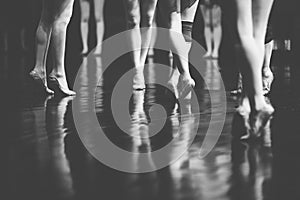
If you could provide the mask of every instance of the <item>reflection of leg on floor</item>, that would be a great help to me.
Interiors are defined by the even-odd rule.
[[[50,161],[50,166],[54,168],[56,171],[55,175],[52,177],[55,184],[54,185],[61,190],[63,190],[62,194],[66,197],[70,197],[74,195],[72,179],[70,173],[70,168],[68,160],[66,158],[65,151],[65,146],[64,139],[66,135],[65,128],[65,115],[67,111],[67,107],[74,97],[71,96],[60,99],[57,105],[53,104],[48,100],[46,111],[46,115],[47,133],[49,138],[48,142],[49,142],[50,157],[51,163]],[[51,101],[57,101],[54,97]]]

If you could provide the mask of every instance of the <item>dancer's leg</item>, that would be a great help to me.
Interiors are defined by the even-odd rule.
[[[46,75],[46,64],[51,35],[52,30],[53,18],[50,13],[51,13],[50,5],[48,1],[44,0],[43,5],[41,17],[37,30],[36,35],[36,56],[35,65],[34,69],[30,72],[30,76],[35,80],[44,88],[45,92],[49,94],[53,94],[54,92],[48,88],[47,80]]]
[[[201,9],[204,21],[204,32],[205,40],[207,51],[204,57],[210,57],[212,52],[212,39],[211,22],[212,24],[210,14],[211,10],[207,7],[205,5],[201,5]]]
[[[140,9],[139,0],[124,0],[125,6],[127,24],[127,28],[131,31],[128,32],[128,42],[129,48],[133,50],[132,54],[133,64],[136,71],[133,82],[133,88],[136,89],[143,89],[145,88],[145,84],[143,72],[140,61],[141,52],[141,48],[142,40],[141,42],[140,23]]]
[[[151,29],[155,12],[155,9],[157,4],[157,0],[143,0],[145,1],[141,1],[141,29],[142,27],[141,36],[141,47],[142,47],[141,51],[140,62],[142,70],[144,66],[148,52],[150,46],[152,34],[152,29]]]
[[[212,37],[213,35],[213,43],[214,45],[212,53],[212,57],[217,58],[218,58],[219,53],[219,49],[221,41],[222,36],[221,19],[221,7],[218,5],[214,5],[212,11],[212,16],[213,32]]]
[[[264,53],[264,41],[266,29],[268,18],[272,4],[273,0],[248,0],[242,1],[236,0],[237,12],[237,19],[238,33],[240,38],[241,44],[241,49],[244,56],[245,65],[243,65],[241,69],[243,76],[243,84],[244,88],[245,98],[249,97],[250,109],[251,107],[250,122],[251,127],[254,134],[258,133],[260,128],[264,126],[274,109],[269,105],[266,102],[263,95],[262,82],[262,69]]]
[[[263,84],[264,94],[266,94],[270,92],[272,82],[273,82],[274,77],[272,71],[270,67],[271,58],[273,49],[274,42],[273,40],[266,44],[265,45],[265,49],[264,60],[262,72],[263,76]]]
[[[82,50],[82,54],[86,54],[88,51],[88,37],[89,25],[90,9],[90,3],[86,0],[80,0],[81,14],[81,33],[83,49]]]
[[[41,17],[37,30],[36,35],[36,57],[34,71],[41,75],[42,76],[46,76],[46,63],[50,41],[51,34],[52,30],[53,17],[51,17],[49,7],[48,9],[49,3],[47,0],[43,0],[43,5]]]
[[[65,94],[69,95],[73,95],[74,92],[69,90],[69,89],[66,77],[65,68],[65,51],[66,35],[67,27],[70,21],[72,14],[73,10],[73,6],[74,0],[64,0],[62,1],[56,2],[57,4],[57,9],[56,7],[57,12],[55,15],[55,21],[54,21],[52,37],[54,53],[54,57],[55,61],[53,69],[51,73],[51,76],[55,76],[59,82],[60,88]]]
[[[97,44],[95,50],[95,54],[101,54],[102,50],[102,44],[104,33],[104,26],[103,13],[103,9],[105,0],[94,0],[95,4],[95,10],[96,26],[97,40]]]
[[[192,28],[195,17],[197,11],[199,0],[197,0],[192,6],[188,8],[183,11],[182,10],[181,16],[183,24],[182,30],[184,35],[186,31],[189,31],[188,37],[189,36],[191,37],[192,31]],[[186,39],[187,46],[188,50],[189,51],[191,47],[191,38],[189,39]],[[192,23],[190,24],[191,26],[189,30],[185,29],[184,24],[185,23]]]
[[[264,52],[259,56],[261,56],[259,61],[261,64],[259,68],[258,66],[259,73],[258,71],[256,72],[255,70],[255,75],[257,72],[257,77],[260,72],[260,77],[262,77],[261,74],[263,64],[265,56],[265,47],[264,43],[266,34],[267,26],[269,17],[273,2],[273,0],[253,0],[252,10],[253,20],[253,28],[254,38],[259,50],[259,52]],[[261,85],[262,88],[262,82],[257,82],[258,84],[256,85]],[[258,97],[259,99],[262,97]]]
[[[193,86],[196,84],[195,83],[190,74],[189,68],[188,57],[189,52],[188,50],[188,46],[185,41],[184,37],[182,34],[182,29],[181,14],[177,12],[172,12],[170,15],[170,25],[169,32],[171,47],[171,51],[175,54],[179,56],[178,64],[178,68],[181,73],[183,75],[183,79],[189,86]]]
[[[198,6],[199,1],[197,0],[192,6],[186,9],[181,13],[182,25],[182,32],[184,36],[187,47],[187,50],[190,51],[192,43],[192,32],[193,24],[195,16]],[[175,67],[173,67],[171,73],[169,83],[173,85],[174,88],[177,85],[179,76],[180,75],[178,69]],[[177,59],[175,54],[175,57],[173,65],[177,65],[176,61],[178,61],[178,57]]]
[[[189,64],[188,59],[189,51],[188,46],[185,41],[185,39],[182,33],[182,27],[181,14],[177,12],[172,12],[170,15],[170,25],[169,32],[171,51],[172,51],[174,60],[176,64],[181,75],[182,90],[181,91],[179,95],[179,98],[183,98],[187,96],[190,92],[191,88],[195,86],[195,82],[191,76],[189,69]]]

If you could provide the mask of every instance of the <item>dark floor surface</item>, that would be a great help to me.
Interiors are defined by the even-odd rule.
[[[132,119],[123,125],[129,135],[123,133],[113,120],[110,109],[110,86],[111,78],[107,78],[98,83],[95,107],[99,121],[105,132],[114,143],[127,151],[136,152],[147,152],[161,148],[178,133],[180,134],[170,152],[170,156],[179,148],[188,144],[193,140],[187,152],[173,164],[156,171],[140,174],[135,174],[120,172],[110,168],[96,160],[85,148],[76,131],[72,113],[72,102],[77,102],[78,110],[84,114],[90,109],[88,100],[93,91],[88,87],[98,79],[96,75],[101,69],[101,58],[90,55],[86,58],[76,57],[67,61],[68,65],[78,64],[74,68],[82,66],[79,75],[79,87],[76,98],[58,96],[46,97],[36,89],[27,75],[31,67],[26,55],[7,55],[1,57],[1,96],[2,118],[1,138],[0,199],[7,200],[13,199],[44,200],[72,199],[131,200],[201,200],[299,200],[299,173],[300,169],[299,154],[300,134],[299,136],[300,98],[291,85],[289,61],[278,62],[275,54],[273,69],[276,77],[270,98],[276,110],[269,127],[266,131],[266,143],[269,135],[272,139],[271,145],[264,143],[244,143],[233,139],[235,134],[243,133],[242,123],[235,113],[237,98],[226,93],[226,119],[221,135],[212,151],[205,158],[199,158],[199,151],[209,125],[219,122],[210,120],[213,108],[217,113],[223,103],[219,95],[222,81],[218,78],[214,61],[207,60],[204,78],[206,85],[199,82],[195,91],[200,109],[196,109],[187,101],[181,104],[181,111],[175,109],[176,103],[171,93],[160,87],[150,83],[160,75],[155,73],[155,67],[151,65],[146,71],[146,75],[150,80],[146,91],[134,92],[128,106]],[[162,129],[155,137],[147,137],[150,124],[160,123],[161,119],[166,121]],[[153,115],[150,120],[149,113],[157,103],[163,106],[166,114],[162,117]],[[80,121],[86,128],[86,133],[90,131],[88,125],[89,121]],[[211,107],[212,103],[207,89],[211,91],[215,107]],[[138,168],[139,161],[132,159],[133,167]],[[70,82],[74,81],[74,73],[69,76]],[[149,163],[156,164],[149,155]],[[197,136],[191,139],[194,132]]]

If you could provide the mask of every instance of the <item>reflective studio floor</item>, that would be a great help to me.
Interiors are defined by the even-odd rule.
[[[1,81],[3,116],[4,127],[1,131],[1,187],[3,200],[15,199],[42,200],[79,199],[126,200],[239,200],[285,200],[299,199],[299,173],[298,150],[300,139],[299,131],[300,105],[299,95],[293,93],[290,78],[290,67],[287,61],[275,63],[273,69],[276,77],[270,99],[277,111],[265,132],[265,141],[260,143],[247,143],[232,139],[243,132],[242,124],[235,112],[238,97],[226,93],[227,105],[225,123],[221,135],[212,151],[205,157],[200,159],[198,153],[209,124],[218,122],[210,120],[212,110],[218,112],[220,101],[219,96],[221,81],[217,75],[218,64],[216,60],[206,60],[203,82],[198,81],[196,91],[197,101],[201,109],[196,111],[190,101],[183,101],[181,110],[176,108],[177,103],[170,92],[150,83],[154,79],[159,78],[154,65],[150,65],[145,73],[149,82],[147,90],[134,92],[128,104],[131,120],[123,126],[128,128],[127,135],[121,131],[113,120],[110,110],[111,91],[109,86],[112,78],[102,78],[97,84],[95,107],[101,126],[105,128],[105,132],[115,143],[128,151],[147,152],[159,149],[176,135],[180,134],[170,152],[175,152],[177,148],[189,144],[192,135],[197,133],[188,151],[174,163],[157,171],[140,174],[135,174],[120,172],[110,168],[96,160],[87,150],[77,134],[72,113],[72,103],[77,98],[78,108],[83,114],[91,108],[87,100],[93,91],[88,86],[98,81],[97,75],[101,69],[101,57],[90,55],[84,58],[78,56],[67,63],[81,69],[78,76],[79,84],[76,97],[44,96],[33,85],[27,74],[31,67],[25,55],[6,55],[1,57]],[[158,116],[148,116],[154,104],[161,104],[165,110],[163,129],[154,137],[147,137],[148,126],[161,120]],[[88,121],[82,121],[86,128],[89,133]],[[71,74],[70,82],[74,81],[74,74]],[[149,162],[155,164],[149,155]],[[133,159],[133,165],[139,165]],[[214,100],[215,107],[210,106]],[[196,121],[200,122],[197,128]],[[121,61],[114,65],[120,65]],[[212,93],[208,94],[208,88]],[[209,97],[213,94],[214,98]]]

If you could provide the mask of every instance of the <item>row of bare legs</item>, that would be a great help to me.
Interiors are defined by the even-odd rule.
[[[46,93],[50,94],[54,94],[54,90],[56,89],[66,95],[69,96],[75,95],[74,91],[70,90],[67,82],[65,70],[65,53],[66,33],[67,27],[70,21],[72,14],[73,10],[73,6],[74,0],[43,0],[42,12],[39,24],[37,29],[36,36],[36,57],[34,69],[30,72],[30,76],[43,88]],[[46,66],[48,54],[49,46],[53,49],[53,67],[49,76],[47,78],[46,70]],[[51,85],[51,89],[48,87],[48,83],[52,83]]]

